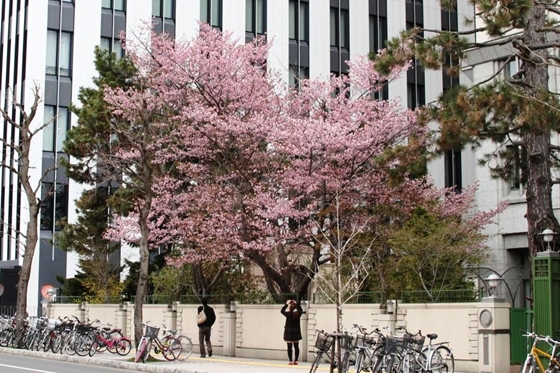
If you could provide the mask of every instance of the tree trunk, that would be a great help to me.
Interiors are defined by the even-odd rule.
[[[139,276],[135,300],[135,305],[134,320],[136,345],[138,345],[143,334],[142,321],[143,323],[143,310],[144,298],[147,294],[149,274],[149,263],[150,259],[149,246],[149,238],[150,230],[148,224],[148,220],[151,203],[151,196],[147,196],[145,203],[140,212],[139,221],[140,230],[141,234],[139,247],[140,255],[140,261]]]
[[[554,215],[551,196],[552,188],[550,154],[550,131],[545,124],[533,123],[532,130],[527,132],[523,139],[527,149],[528,159],[527,192],[526,191],[528,231],[528,244],[531,256],[535,256],[542,248],[543,240],[540,234],[544,229],[549,228],[560,234],[560,226]],[[546,32],[539,32],[545,25],[545,10],[543,6],[533,3],[534,9],[530,14],[524,35],[524,41],[531,51],[531,56],[524,60],[524,65],[527,82],[532,88],[526,92],[528,97],[534,97],[539,90],[548,90],[548,66],[544,59],[548,52],[544,49],[532,49],[546,42]],[[534,61],[539,57],[543,57],[543,61]]]

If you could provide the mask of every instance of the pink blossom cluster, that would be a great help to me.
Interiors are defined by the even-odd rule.
[[[378,207],[385,206],[399,211],[406,216],[419,204],[442,216],[464,216],[471,206],[473,195],[469,192],[457,195],[435,188],[428,178],[414,179],[406,177],[398,184],[389,183],[389,170],[402,166],[398,161],[382,162],[385,151],[399,146],[406,147],[412,137],[419,146],[428,146],[427,128],[416,121],[415,113],[403,108],[399,100],[381,101],[372,99],[373,94],[408,68],[398,68],[385,77],[376,72],[373,62],[364,57],[351,62],[348,75],[324,80],[305,80],[296,88],[285,86],[267,64],[270,45],[263,38],[247,44],[239,44],[229,33],[221,33],[201,23],[199,36],[191,40],[173,40],[149,32],[126,42],[127,53],[138,69],[134,89],[106,89],[105,100],[114,107],[113,113],[121,127],[115,129],[123,145],[117,155],[123,162],[137,168],[149,156],[158,170],[150,187],[155,194],[150,209],[149,230],[150,246],[173,245],[177,254],[170,260],[175,264],[220,260],[257,252],[264,255],[280,245],[303,250],[313,248],[313,228],[326,219],[335,224],[374,229],[378,216],[372,216]],[[109,236],[138,243],[137,215],[132,214],[125,219],[117,218]],[[497,211],[467,217],[467,229],[481,229]],[[337,222],[333,222],[333,202],[338,201]]]

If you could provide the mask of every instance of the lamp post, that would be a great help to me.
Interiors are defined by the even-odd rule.
[[[554,239],[554,237],[557,233],[552,230],[548,228],[547,228],[540,234],[543,238],[543,242],[546,243],[546,248],[545,252],[551,252],[554,250],[551,250],[551,243]]]
[[[503,280],[503,278],[497,274],[495,273],[491,273],[486,279],[487,282],[489,287],[489,293],[491,289],[491,297],[497,297],[497,288],[501,283]]]
[[[543,335],[548,335],[555,339],[559,337],[558,330],[560,330],[560,320],[557,316],[560,312],[560,254],[554,250],[555,236],[559,234],[548,228],[538,234],[542,239],[543,251],[537,253],[532,259],[533,316],[534,332]]]

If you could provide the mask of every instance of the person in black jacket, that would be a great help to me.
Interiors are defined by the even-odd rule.
[[[298,361],[300,352],[299,347],[299,342],[302,338],[300,320],[304,310],[301,307],[295,300],[288,300],[281,310],[281,312],[286,318],[283,338],[287,344],[287,351],[289,359],[289,365],[298,365]],[[295,352],[295,356],[293,356],[293,352]]]
[[[201,301],[202,305],[198,307],[198,315],[204,310],[206,315],[206,319],[202,324],[198,324],[199,330],[199,335],[200,357],[205,359],[206,355],[205,347],[204,343],[206,342],[206,345],[209,357],[213,356],[212,355],[212,347],[210,338],[211,336],[211,329],[216,320],[214,309],[207,304],[207,299],[202,297]]]

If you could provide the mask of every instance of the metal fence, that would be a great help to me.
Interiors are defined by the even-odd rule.
[[[482,291],[479,289],[463,289],[461,290],[447,290],[435,291],[431,293],[424,291],[404,291],[400,293],[399,299],[401,303],[453,303],[476,302],[480,301],[482,297]]]
[[[450,303],[479,302],[482,297],[482,289],[462,289],[458,290],[443,290],[430,293],[423,291],[402,291],[397,295],[389,298],[396,299],[401,303]],[[299,302],[302,300],[297,293],[285,293],[272,295],[268,292],[250,292],[236,296],[229,294],[211,294],[206,297],[210,304],[228,304],[234,301],[244,304],[280,304],[289,299],[293,299]],[[343,303],[350,304],[383,304],[389,299],[384,292],[359,292],[343,296]],[[52,303],[80,303],[85,302],[95,304],[114,304],[126,301],[135,302],[135,297],[128,298],[118,297],[105,297],[101,298],[69,296],[57,296]],[[184,295],[178,298],[165,295],[149,295],[144,298],[143,304],[170,304],[177,301],[183,304],[200,304],[201,297],[196,295]],[[311,296],[311,304],[334,304],[334,298],[317,292]]]
[[[0,315],[9,316],[14,316],[16,312],[16,305],[0,305]]]

